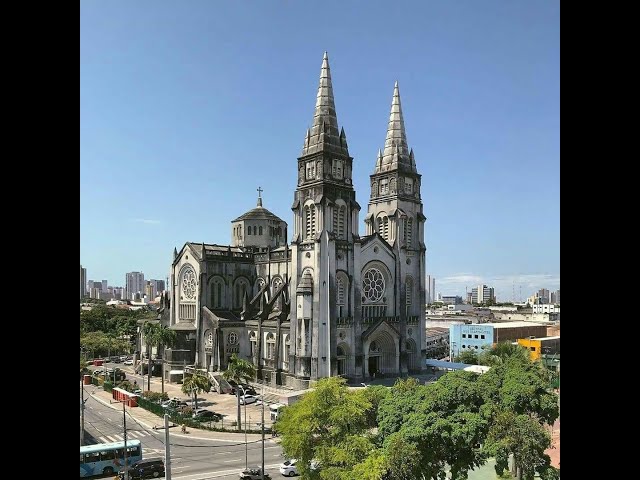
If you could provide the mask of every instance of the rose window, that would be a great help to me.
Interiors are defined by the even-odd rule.
[[[382,299],[385,289],[385,284],[383,275],[377,268],[371,268],[364,274],[363,283],[363,289],[366,299],[372,302],[377,302]]]
[[[190,269],[184,272],[182,283],[182,288],[183,294],[186,299],[194,299],[196,295],[196,291],[197,287],[195,274],[193,270]]]
[[[228,336],[228,343],[231,345],[236,345],[238,342],[238,337],[237,333],[233,332],[230,332]]]

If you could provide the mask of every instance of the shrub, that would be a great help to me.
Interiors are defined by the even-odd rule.
[[[168,400],[168,395],[165,391],[165,393],[156,392],[152,391],[147,391],[143,392],[143,397],[151,402],[160,403],[165,400]]]

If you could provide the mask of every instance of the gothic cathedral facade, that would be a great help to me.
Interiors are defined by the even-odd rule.
[[[339,375],[356,382],[376,376],[398,376],[421,372],[425,367],[425,290],[426,250],[424,238],[425,219],[421,197],[421,176],[417,171],[413,151],[408,149],[397,82],[394,91],[384,149],[378,152],[373,175],[363,237],[358,231],[360,209],[352,182],[353,159],[349,154],[345,131],[338,126],[327,54],[322,61],[313,125],[306,133],[302,153],[297,162],[298,180],[292,206],[293,224],[289,232],[288,224],[262,206],[260,191],[257,206],[231,222],[231,244],[221,245],[187,242],[180,251],[174,250],[170,294],[162,301],[161,320],[178,333],[178,345],[165,353],[169,364],[177,364],[178,357],[213,372],[225,370],[232,353],[255,364],[260,379],[273,384],[305,389],[313,379]]]

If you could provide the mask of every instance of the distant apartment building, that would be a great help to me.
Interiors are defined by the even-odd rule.
[[[532,313],[536,314],[543,313],[560,313],[560,306],[553,303],[549,303],[551,304],[533,304],[532,307]]]
[[[494,288],[483,285],[479,285],[473,288],[471,293],[472,297],[472,303],[476,304],[480,304],[495,303],[496,301],[494,290]]]
[[[430,276],[432,275],[427,275],[427,302],[428,304],[432,303],[437,300],[436,299],[435,282],[435,277]]]
[[[459,324],[450,326],[449,343],[449,352],[450,360],[458,356],[464,351],[470,350],[474,351],[478,354],[482,352],[483,347],[491,347],[494,341],[493,337],[494,329],[491,324]]]
[[[542,355],[555,355],[560,354],[560,336],[554,336],[552,337],[528,338],[518,339],[517,343],[530,351],[530,356],[531,360],[535,361],[540,359]]]
[[[471,292],[467,292],[466,295],[466,303],[468,304],[472,304],[473,302],[473,293]]]
[[[101,287],[92,287],[91,289],[90,287],[89,294],[90,298],[99,299],[101,299]]]
[[[462,298],[461,296],[442,295],[441,300],[445,305],[458,305],[463,303]]]
[[[102,280],[101,283],[101,290],[103,293],[107,293],[108,291],[108,281],[106,280]]]
[[[546,303],[548,304],[550,300],[550,293],[548,289],[542,288],[537,293],[538,298],[540,299],[540,303]]]
[[[146,282],[144,293],[146,297],[149,301],[153,300],[156,296],[156,285],[153,280],[152,282],[151,280]]]
[[[86,268],[83,268],[81,264],[80,267],[80,298],[82,298],[86,297],[87,293],[87,288],[86,290],[87,282],[87,277],[86,279],[87,273]]]
[[[145,287],[144,274],[141,272],[130,272],[126,274],[125,283],[125,291],[126,299],[131,300],[136,300],[136,294],[138,300],[144,295]]]
[[[559,289],[554,292],[551,292],[550,295],[550,303],[553,304],[559,305],[560,303],[560,291]]]
[[[165,292],[165,281],[163,280],[157,280],[153,279],[149,281],[154,285],[155,296],[156,296],[160,295],[164,290]]]
[[[91,291],[91,289],[93,289],[95,285],[95,282],[92,280],[88,280],[87,285],[87,292],[90,293]]]

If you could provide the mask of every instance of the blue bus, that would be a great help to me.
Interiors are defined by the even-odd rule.
[[[112,443],[104,443],[85,446],[80,446],[80,478],[96,475],[110,475],[116,473],[124,468],[124,442],[114,442]],[[127,440],[127,466],[142,459],[142,449],[140,440]]]

